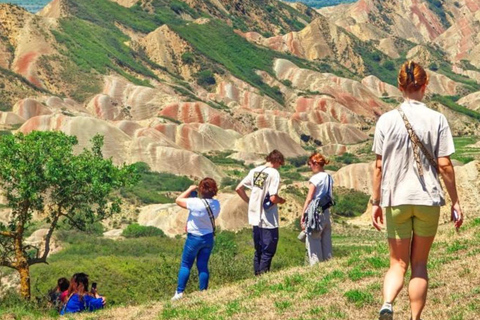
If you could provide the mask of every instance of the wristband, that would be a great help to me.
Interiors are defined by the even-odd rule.
[[[380,204],[380,200],[371,198],[370,201],[371,205],[378,205]]]

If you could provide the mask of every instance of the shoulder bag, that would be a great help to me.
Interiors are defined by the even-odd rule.
[[[216,232],[215,219],[212,211],[211,208],[206,200],[207,199],[201,199],[205,206],[210,219],[210,221],[212,225],[213,230],[213,234],[215,237]]]
[[[435,168],[438,173],[439,169],[438,164],[433,156],[427,149],[413,130],[413,128],[407,118],[400,106],[397,110],[400,114],[403,120],[411,141],[412,141],[413,145],[414,156],[420,176],[423,177],[423,168],[420,159],[418,149],[420,149],[423,153],[429,162],[431,166]]]

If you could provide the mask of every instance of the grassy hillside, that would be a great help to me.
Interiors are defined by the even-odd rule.
[[[148,85],[148,79],[158,79],[154,73],[156,69],[165,71],[163,67],[152,62],[142,52],[134,50],[126,44],[130,39],[117,27],[120,25],[127,29],[144,34],[148,34],[163,25],[168,25],[193,47],[195,56],[201,63],[203,70],[216,73],[228,72],[255,87],[278,102],[283,104],[283,97],[277,88],[268,86],[257,74],[258,69],[273,75],[272,65],[275,58],[289,59],[301,67],[336,73],[345,76],[345,69],[333,61],[321,61],[311,62],[254,45],[234,32],[234,28],[240,28],[234,23],[239,19],[232,15],[217,19],[200,10],[194,10],[183,2],[174,0],[157,0],[152,3],[154,11],[148,12],[138,5],[126,8],[108,0],[89,1],[85,0],[67,0],[67,4],[70,12],[75,18],[60,19],[60,30],[53,32],[57,42],[62,44],[60,51],[77,66],[79,79],[91,79],[92,75],[107,74],[113,71],[138,84]],[[390,65],[386,65],[386,55],[356,39],[354,49],[362,53],[369,74],[373,74],[386,82],[393,83],[398,63],[394,62]],[[71,95],[81,100],[97,90],[94,86],[75,89]],[[209,23],[197,24],[181,19],[182,14],[187,14],[193,18],[206,17],[211,18]],[[307,19],[303,14],[284,4],[278,5],[292,16]],[[272,9],[260,8],[273,24],[278,17]],[[293,23],[285,32],[296,31],[304,27]],[[233,19],[234,27],[229,26],[225,19]],[[325,71],[325,64],[330,67]]]
[[[134,243],[129,240],[115,242],[97,239],[83,239],[81,245],[72,237],[64,252],[54,255],[50,266],[40,266],[34,269],[34,286],[43,292],[65,268],[87,271],[106,295],[110,305],[109,309],[93,314],[85,314],[75,319],[297,319],[374,319],[381,301],[382,278],[388,266],[388,256],[386,242],[383,233],[336,224],[333,229],[334,259],[311,268],[303,266],[303,245],[295,239],[295,232],[282,228],[279,251],[274,259],[273,272],[255,279],[251,274],[251,258],[250,235],[248,230],[235,235],[230,233],[220,233],[211,262],[212,276],[211,290],[203,293],[197,292],[195,275],[190,281],[185,299],[174,304],[170,303],[169,298],[175,285],[176,271],[182,242],[174,239],[150,238]],[[430,291],[424,319],[474,320],[480,312],[480,271],[478,257],[480,250],[480,218],[469,220],[457,235],[450,224],[442,226],[433,247],[429,264],[430,276]],[[48,314],[33,312],[31,306],[23,306],[12,309],[2,301],[1,317],[15,312],[24,319],[39,318]],[[401,319],[408,319],[408,299],[404,289],[395,305],[396,314]],[[118,306],[129,303],[141,303],[135,306]],[[115,263],[115,270],[107,267]]]
[[[18,301],[17,294],[13,292],[0,302],[3,311],[0,311],[0,317],[16,309],[21,310],[27,314],[36,313],[41,314],[50,314],[45,302],[45,294],[55,285],[58,278],[64,276],[69,278],[74,272],[87,272],[91,280],[98,283],[99,289],[108,299],[110,306],[139,304],[154,300],[170,298],[175,291],[177,276],[184,240],[179,237],[173,239],[163,236],[128,239],[116,241],[95,235],[69,231],[59,231],[58,238],[62,243],[63,250],[51,256],[48,265],[35,265],[31,267],[32,285],[32,295],[40,304],[23,305]],[[218,288],[230,283],[253,277],[253,268],[251,264],[253,253],[251,245],[251,229],[246,229],[238,233],[224,231],[217,234],[215,248],[210,261],[210,269],[213,276],[210,282],[210,288]],[[296,239],[297,231],[290,228],[285,228],[280,231],[281,237],[278,255],[271,266],[276,271],[303,264],[304,259],[304,250],[301,243]],[[193,270],[186,292],[190,293],[198,290],[198,274]]]

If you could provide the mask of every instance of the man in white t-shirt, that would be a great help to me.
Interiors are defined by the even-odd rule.
[[[277,169],[284,164],[284,156],[279,150],[273,150],[266,158],[267,164],[252,169],[249,173],[240,183],[235,190],[243,200],[249,204],[248,211],[249,224],[253,226],[253,237],[255,249],[254,262],[254,266],[255,276],[270,271],[271,262],[276,251],[279,236],[278,229],[279,225],[277,204],[281,204],[285,203],[285,199],[281,198],[278,193],[280,182],[280,176]],[[249,198],[245,191],[245,187],[252,190]]]

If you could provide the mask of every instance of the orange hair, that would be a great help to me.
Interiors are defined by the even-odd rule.
[[[412,61],[407,61],[401,66],[398,76],[398,85],[399,89],[406,93],[413,92],[420,90],[423,86],[428,84],[428,76],[424,69],[418,64]]]
[[[199,191],[202,196],[202,198],[210,199],[214,197],[217,193],[218,192],[218,188],[216,183],[214,179],[210,178],[207,177],[200,181],[198,188]]]
[[[309,158],[308,163],[313,163],[318,164],[322,167],[327,164],[329,164],[329,161],[325,159],[325,158],[322,154],[318,153],[313,153]]]

